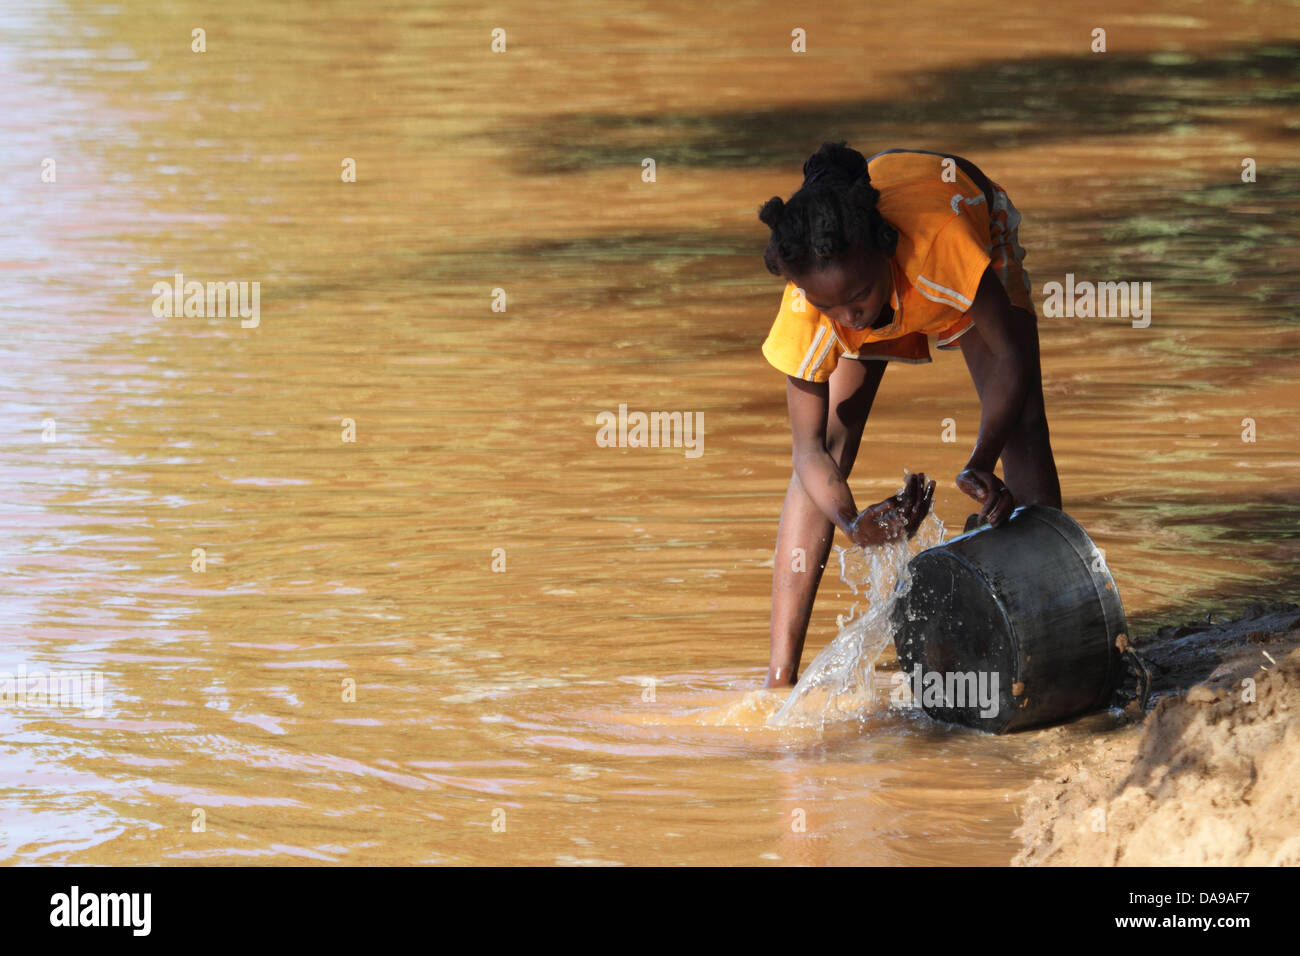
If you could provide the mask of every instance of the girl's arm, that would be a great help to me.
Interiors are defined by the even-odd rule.
[[[801,485],[812,501],[854,543],[863,547],[875,546],[915,532],[931,507],[935,485],[922,474],[911,474],[903,491],[859,513],[846,480],[826,444],[826,427],[830,387],[825,383],[814,383],[788,376],[787,400],[792,431],[793,464]]]
[[[787,400],[792,436],[793,466],[805,491],[822,512],[843,532],[851,537],[851,529],[859,514],[847,482],[826,446],[826,427],[829,399],[829,384],[810,382],[787,376]]]
[[[1034,350],[1034,329],[1027,314],[1012,307],[1004,288],[991,269],[986,269],[969,313],[974,322],[974,330],[958,339],[964,353],[983,344],[993,358],[981,400],[981,417],[978,436],[965,470],[956,478],[960,489],[983,504],[979,516],[997,527],[1014,509],[1015,503],[1010,493],[993,472],[1004,446],[1019,422],[1032,378],[1032,363],[1036,361]]]

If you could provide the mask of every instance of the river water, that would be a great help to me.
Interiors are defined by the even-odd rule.
[[[99,672],[103,714],[18,704],[0,708],[0,861],[24,863],[1005,864],[1016,850],[1017,794],[1042,772],[1032,744],[1054,730],[993,739],[892,710],[820,729],[767,727],[758,688],[765,670],[771,549],[790,464],[783,381],[758,353],[782,289],[762,268],[758,205],[798,186],[800,162],[824,139],[845,139],[868,154],[897,145],[952,152],[974,159],[1017,203],[1037,302],[1047,280],[1151,281],[1151,326],[1119,318],[1041,318],[1046,399],[1067,508],[1104,548],[1137,635],[1161,622],[1300,593],[1295,527],[1300,501],[1296,213],[1300,30],[1293,4],[1106,3],[1046,9],[1000,2],[992,19],[951,0],[925,3],[925,16],[864,12],[860,4],[513,3],[258,4],[37,3],[0,21],[0,221],[3,550],[0,554],[0,670]],[[892,494],[907,468],[937,476],[936,510],[955,532],[970,509],[952,484],[974,437],[979,408],[960,357],[887,372],[852,483],[860,504]],[[703,414],[703,451],[599,446],[597,416],[620,408]],[[154,283],[195,280],[260,282],[259,324],[218,316],[154,317]],[[821,591],[804,663],[830,640],[853,598],[830,571]],[[806,29],[809,53],[788,52],[793,28]],[[1107,53],[1089,52],[1095,26],[1107,29]],[[1257,182],[1241,182],[1242,159],[1256,161]]]

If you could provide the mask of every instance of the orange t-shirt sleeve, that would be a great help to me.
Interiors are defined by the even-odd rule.
[[[923,264],[913,283],[915,290],[929,300],[948,306],[960,314],[967,312],[973,304],[984,272],[991,263],[988,213],[983,204],[972,208],[962,204],[961,211],[935,235]]]
[[[843,350],[828,319],[805,301],[802,296],[796,296],[797,288],[793,282],[787,282],[780,309],[762,348],[763,355],[772,366],[790,376],[813,382],[824,382],[828,380]]]

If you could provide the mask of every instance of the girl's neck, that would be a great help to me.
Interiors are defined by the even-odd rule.
[[[869,327],[874,330],[887,327],[894,322],[895,313],[891,303],[894,297],[894,277],[893,262],[892,257],[889,261],[889,281],[890,285],[889,294],[879,314]]]

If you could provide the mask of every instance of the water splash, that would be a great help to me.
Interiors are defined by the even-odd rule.
[[[760,689],[747,692],[742,698],[701,713],[693,714],[693,723],[709,726],[736,727],[747,730],[768,727],[772,718],[788,698],[779,690]]]
[[[910,585],[907,563],[914,554],[943,542],[945,531],[943,521],[931,510],[913,538],[869,549],[836,547],[841,577],[857,598],[847,617],[838,617],[839,634],[810,664],[783,706],[768,719],[768,726],[822,728],[828,723],[864,718],[876,707],[873,689],[874,665],[884,650],[893,643],[892,607]]]

